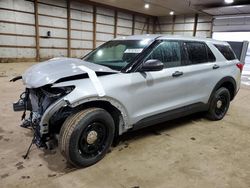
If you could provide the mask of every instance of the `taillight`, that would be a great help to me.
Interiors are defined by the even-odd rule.
[[[240,70],[241,73],[242,71],[244,66],[245,65],[241,63],[237,63],[236,65]]]

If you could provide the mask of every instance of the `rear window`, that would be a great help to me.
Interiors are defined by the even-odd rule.
[[[214,46],[216,47],[227,60],[232,60],[236,59],[236,57],[234,53],[229,45],[221,45],[215,44]]]
[[[216,60],[214,55],[211,51],[207,46],[205,43],[201,42],[185,42],[186,47],[187,49],[189,60],[192,64],[196,64],[208,62],[214,62]]]

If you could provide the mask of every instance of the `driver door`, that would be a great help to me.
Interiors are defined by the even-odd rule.
[[[191,102],[190,98],[194,88],[193,84],[188,80],[188,76],[185,75],[185,66],[182,65],[183,60],[185,59],[184,54],[182,50],[182,46],[180,41],[173,41],[170,40],[166,41],[161,41],[151,52],[145,59],[144,62],[150,59],[157,59],[161,61],[164,65],[164,69],[160,71],[156,71],[140,72],[132,73],[131,78],[133,81],[132,91],[133,95],[138,97],[138,99],[134,101],[132,108],[130,110],[133,121],[135,123],[147,117],[147,118],[168,111],[182,107],[187,105]]]

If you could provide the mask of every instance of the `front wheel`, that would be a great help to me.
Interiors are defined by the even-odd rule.
[[[221,87],[216,91],[212,97],[209,108],[207,115],[207,118],[214,121],[219,120],[221,120],[225,115],[229,107],[230,103],[230,94],[227,88]]]
[[[89,108],[74,114],[68,117],[64,123],[61,129],[59,137],[59,147],[62,154],[70,163],[77,167],[86,167],[94,164],[103,158],[107,152],[111,145],[113,140],[115,131],[115,127],[113,119],[109,113],[103,109],[99,108]]]

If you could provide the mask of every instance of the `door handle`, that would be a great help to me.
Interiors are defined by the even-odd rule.
[[[178,77],[183,75],[183,72],[177,71],[173,73],[172,76],[173,77]]]
[[[213,66],[213,69],[217,69],[221,67],[220,66],[216,64]]]

